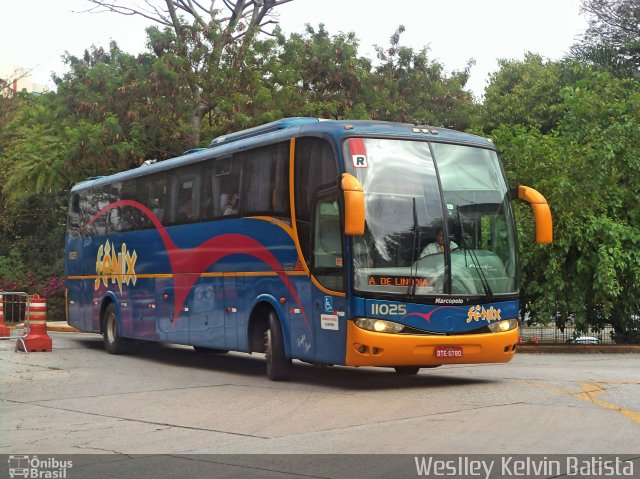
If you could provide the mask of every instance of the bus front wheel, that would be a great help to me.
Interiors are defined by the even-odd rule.
[[[106,308],[103,314],[103,337],[106,351],[111,354],[122,354],[128,351],[130,340],[121,337],[119,333],[116,309],[114,304],[110,303]]]
[[[270,310],[269,315],[268,329],[265,332],[265,341],[266,367],[267,375],[270,379],[275,381],[285,379],[288,375],[291,363],[290,359],[286,358],[284,344],[284,338],[280,324],[274,312]]]

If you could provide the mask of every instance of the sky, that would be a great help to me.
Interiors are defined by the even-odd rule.
[[[375,59],[374,45],[386,46],[399,24],[406,27],[401,43],[416,49],[429,47],[429,57],[443,64],[447,72],[464,69],[470,59],[475,60],[468,86],[479,99],[491,74],[498,69],[498,59],[522,59],[526,52],[534,52],[552,60],[561,58],[586,28],[586,18],[580,14],[580,0],[451,0],[435,2],[427,0],[295,0],[278,8],[280,25],[286,33],[302,32],[306,23],[316,26],[322,22],[331,34],[354,31],[360,42],[360,54]],[[65,51],[78,56],[90,45],[107,46],[110,40],[115,40],[123,51],[138,53],[145,49],[145,28],[150,22],[142,18],[103,13],[98,14],[84,13],[90,6],[86,0],[3,0],[0,6],[0,15],[3,20],[0,32],[0,75],[17,67],[32,69],[32,81],[52,88],[51,73],[64,73],[64,65],[61,58]]]

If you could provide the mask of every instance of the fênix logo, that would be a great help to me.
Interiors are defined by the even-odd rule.
[[[37,456],[32,457],[25,455],[10,455],[8,459],[9,477],[12,479],[22,477],[22,478],[45,479],[63,479],[67,478],[67,470],[73,467],[73,462],[70,460],[62,460],[50,457],[42,459]]]
[[[471,306],[468,311],[467,323],[474,321],[479,322],[477,321],[485,320],[489,322],[493,321],[497,321],[501,319],[501,310],[497,309],[492,306],[487,309],[479,305]]]
[[[136,251],[129,252],[125,243],[122,244],[119,250],[108,239],[103,246],[102,244],[98,250],[96,262],[96,271],[97,277],[95,281],[95,289],[99,289],[101,282],[104,286],[108,286],[109,281],[118,285],[121,294],[123,284],[127,285],[131,284],[135,286],[137,279],[135,268],[137,257]]]

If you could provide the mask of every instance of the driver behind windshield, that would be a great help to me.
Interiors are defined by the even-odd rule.
[[[427,245],[422,251],[419,258],[422,258],[428,255],[443,253],[445,249],[444,240],[444,234],[442,228],[438,228],[435,235],[435,241]],[[454,242],[450,240],[450,248],[453,252],[453,250],[458,249],[458,245]]]

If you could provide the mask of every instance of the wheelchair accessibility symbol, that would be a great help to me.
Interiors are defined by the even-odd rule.
[[[324,299],[324,308],[325,312],[333,312],[333,297],[329,296],[325,296]]]

